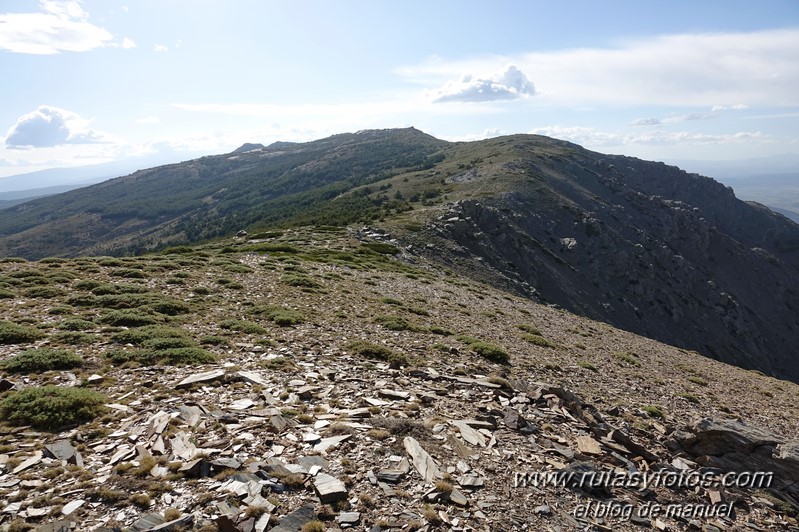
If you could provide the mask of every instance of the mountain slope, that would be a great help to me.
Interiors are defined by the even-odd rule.
[[[128,253],[248,230],[254,231],[307,224],[340,225],[366,221],[390,233],[417,256],[421,254],[466,274],[613,325],[722,360],[799,382],[799,226],[761,206],[737,200],[731,190],[710,179],[658,163],[596,153],[569,143],[538,136],[518,135],[470,143],[446,143],[411,128],[343,134],[309,143],[277,143],[263,149],[254,144],[241,152],[147,170],[82,190],[31,202],[0,212],[0,252],[34,258],[50,255]]]
[[[362,231],[298,228],[255,239],[234,238],[137,257],[87,257],[38,261],[2,260],[0,342],[0,476],[2,530],[297,531],[315,517],[326,523],[306,530],[336,529],[425,531],[440,530],[796,530],[799,507],[798,386],[709,359],[534,302],[458,275]],[[679,473],[717,482],[721,472],[774,471],[772,485],[641,485],[640,474]],[[719,510],[724,515],[600,515],[582,510],[602,504],[633,509],[654,506]],[[632,484],[532,482],[533,476],[558,473],[627,474]],[[78,412],[54,403],[27,403],[21,399],[56,389],[60,396],[99,397],[103,400]],[[81,415],[79,422],[62,421],[68,414]]]
[[[799,227],[762,206],[738,201],[728,189],[710,179],[685,173],[662,164],[593,153],[571,146],[568,155],[554,164],[545,156],[528,158],[522,166],[476,169],[448,178],[456,182],[467,176],[475,186],[496,180],[498,173],[524,175],[524,180],[507,193],[453,203],[442,213],[430,234],[414,240],[420,246],[433,237],[438,240],[432,255],[450,247],[449,262],[461,264],[463,271],[476,270],[470,257],[479,256],[490,269],[486,276],[507,278],[518,290],[585,315],[717,358],[796,380],[799,376],[796,341],[799,336],[798,301]],[[529,140],[520,152],[535,153],[534,143],[549,143],[543,140]]]
[[[136,252],[174,242],[186,242],[228,234],[251,224],[296,220],[314,223],[316,207],[359,185],[384,178],[403,169],[429,165],[428,157],[444,143],[413,129],[398,131],[371,131],[354,134],[344,134],[305,144],[279,143],[268,148],[200,159],[141,171],[79,190],[37,200],[0,212],[0,253],[33,258],[60,255]],[[376,204],[360,195],[337,202],[335,217],[349,223],[374,208]]]

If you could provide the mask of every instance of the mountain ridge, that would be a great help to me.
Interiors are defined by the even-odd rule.
[[[708,178],[659,163],[592,152],[569,142],[531,135],[514,135],[470,143],[449,143],[409,128],[345,133],[307,143],[281,144],[145,170],[81,190],[32,202],[0,212],[0,251],[35,258],[53,254],[125,254],[232,234],[243,228],[253,232],[307,224],[341,226],[365,222],[376,225],[416,253],[532,298],[725,361],[799,381],[798,321],[799,295],[799,227],[764,207],[738,200],[730,189]],[[769,298],[764,297],[763,286],[769,286]]]

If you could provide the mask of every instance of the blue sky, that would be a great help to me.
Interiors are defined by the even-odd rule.
[[[414,126],[444,140],[473,140],[509,133],[536,133],[566,139],[598,151],[666,161],[689,159],[724,160],[799,152],[799,2],[795,1],[523,1],[403,1],[129,0],[39,1],[3,0],[0,9],[0,177],[52,167],[84,165],[157,153],[191,154],[228,152],[245,142],[302,141],[360,129]]]

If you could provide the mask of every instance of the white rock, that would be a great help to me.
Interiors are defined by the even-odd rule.
[[[85,500],[77,499],[79,500],[72,501],[64,506],[62,510],[62,515],[69,515],[72,513],[85,503]]]

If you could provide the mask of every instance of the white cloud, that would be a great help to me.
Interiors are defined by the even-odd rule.
[[[162,53],[167,52],[170,50],[167,46],[159,44],[155,44],[157,45],[154,45],[153,51],[157,53]]]
[[[719,144],[731,144],[761,142],[768,142],[771,140],[769,136],[759,132],[739,132],[727,134],[713,134],[693,133],[682,131],[684,132],[657,132],[643,133],[636,135],[629,135],[624,138],[625,144],[685,144],[696,145]]]
[[[585,147],[598,146],[610,146],[622,144],[623,137],[617,133],[604,132],[595,128],[589,127],[565,127],[564,126],[552,126],[542,127],[533,129],[529,133],[550,137],[575,143]]]
[[[555,104],[576,106],[609,105],[658,105],[703,107],[710,108],[720,102],[745,102],[749,105],[782,106],[799,106],[799,61],[795,58],[799,46],[799,28],[738,33],[690,34],[669,35],[622,42],[613,47],[573,49],[519,54],[512,56],[484,56],[453,61],[434,58],[420,65],[401,68],[397,72],[407,80],[433,86],[455,79],[464,72],[491,72],[511,63],[523,72],[535,72],[537,99],[542,105]]]
[[[443,136],[439,138],[453,142],[468,142],[488,139],[508,134],[508,131],[498,128],[490,128],[484,130],[480,133],[474,134],[468,134],[460,136]]]
[[[154,125],[160,123],[160,118],[155,116],[149,116],[147,117],[143,117],[135,120],[136,124],[143,125]]]
[[[49,13],[61,17],[84,20],[88,18],[88,13],[85,12],[80,5],[79,1],[75,0],[60,1],[54,0],[42,0],[40,3],[42,8]]]
[[[38,107],[35,111],[21,116],[8,132],[4,141],[7,148],[33,148],[50,147],[68,144],[82,144],[103,142],[103,136],[88,128],[88,121],[76,114],[62,109],[43,105]]]
[[[745,104],[736,104],[731,106],[719,105],[715,105],[710,109],[714,112],[730,110],[745,110],[749,109],[749,106]]]
[[[137,46],[135,42],[131,39],[127,37],[126,37],[122,39],[121,47],[124,49],[131,49],[136,47]]]
[[[509,65],[501,72],[486,78],[477,78],[471,74],[464,75],[457,81],[449,81],[442,87],[432,92],[433,102],[480,102],[517,99],[521,97],[534,95],[536,91],[534,86],[522,71],[515,66]]]
[[[113,36],[105,29],[88,22],[88,15],[77,0],[63,1],[54,1],[46,0],[41,2],[41,7],[44,12],[32,13],[12,13],[0,14],[0,50],[26,54],[54,54],[64,51],[81,52],[111,45]]]
[[[662,120],[663,123],[677,123],[689,121],[703,120],[710,119],[715,117],[715,115],[708,113],[687,113],[689,114],[677,115],[672,115],[667,117]]]
[[[603,131],[593,127],[575,127],[550,126],[533,129],[530,133],[542,135],[572,142],[587,147],[597,147],[643,145],[690,145],[695,146],[717,144],[762,143],[771,141],[771,137],[761,132],[739,132],[727,134],[715,134],[695,133],[683,131],[677,132],[667,132],[659,130],[629,134]]]
[[[632,122],[631,125],[638,126],[652,126],[661,124],[661,120],[656,118],[642,118]]]

